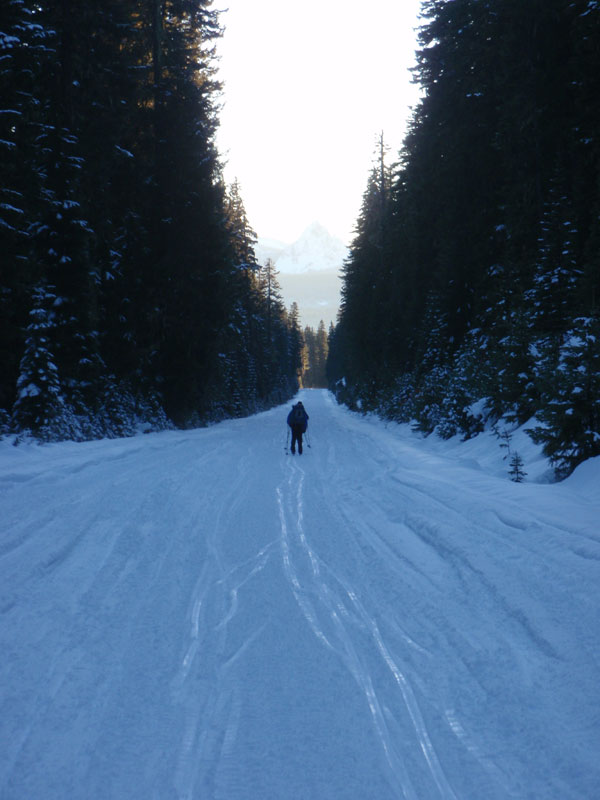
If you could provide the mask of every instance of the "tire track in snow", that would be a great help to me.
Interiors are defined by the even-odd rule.
[[[232,752],[236,739],[242,704],[239,689],[226,679],[231,667],[263,632],[265,624],[247,632],[242,642],[228,659],[224,659],[230,622],[236,617],[239,609],[239,591],[265,568],[278,541],[271,541],[250,558],[232,566],[226,565],[219,546],[219,537],[231,530],[247,498],[246,462],[242,459],[237,466],[238,473],[206,531],[207,556],[200,571],[188,606],[189,632],[185,653],[171,685],[174,701],[184,708],[184,726],[173,783],[179,800],[192,800],[201,788],[203,796],[213,796],[221,762]]]
[[[487,600],[485,608],[489,606],[502,613],[504,621],[513,634],[521,638],[525,648],[532,642],[545,657],[555,660],[559,657],[553,645],[537,630],[524,609],[510,603],[504,594],[499,583],[493,581],[473,559],[486,544],[487,540],[496,540],[506,547],[506,537],[503,532],[490,526],[482,527],[480,514],[476,514],[477,524],[473,524],[471,517],[465,508],[459,508],[454,500],[444,496],[440,498],[430,489],[425,489],[408,471],[401,480],[389,467],[385,473],[398,487],[400,494],[395,500],[394,506],[406,509],[413,507],[415,495],[425,498],[430,515],[425,517],[422,513],[404,510],[401,514],[393,513],[390,507],[385,512],[386,520],[393,524],[402,525],[404,532],[409,533],[430,550],[446,570],[452,570],[457,580],[463,587],[465,594],[473,592],[474,583],[477,582],[481,607],[483,598]],[[368,494],[361,504],[365,513],[359,514],[355,520],[341,507],[339,512],[351,528],[358,525],[365,539],[385,558],[400,559],[431,582],[431,577],[393,550],[374,525],[368,523],[369,509],[376,506],[376,498]],[[526,541],[516,540],[510,544],[518,554],[524,553],[537,556],[537,552],[529,548]],[[471,541],[477,541],[477,548],[470,547],[455,536],[456,529],[470,534]],[[514,523],[512,527],[525,530],[530,522]],[[371,458],[377,463],[388,465],[390,458]],[[508,525],[501,515],[499,519],[503,526]],[[433,507],[440,513],[431,516]],[[487,555],[485,564],[489,564],[489,553]]]
[[[384,547],[379,549],[381,565],[403,585],[397,598],[418,615],[420,633],[428,634],[433,657],[431,675],[423,669],[423,662],[414,674],[419,690],[429,701],[421,707],[428,721],[432,710],[430,729],[441,755],[456,753],[456,762],[447,761],[448,774],[457,788],[463,784],[458,763],[469,764],[464,774],[480,775],[490,788],[477,796],[520,797],[518,780],[505,764],[520,764],[521,791],[531,775],[540,773],[539,763],[551,764],[551,731],[572,726],[568,713],[548,713],[544,725],[539,725],[532,697],[545,701],[554,683],[561,697],[558,674],[571,682],[565,666],[572,660],[565,656],[565,624],[570,618],[568,596],[559,597],[564,584],[558,579],[565,570],[579,571],[580,565],[565,556],[583,532],[555,524],[552,502],[543,512],[533,504],[534,492],[525,493],[523,503],[517,489],[510,497],[502,485],[485,478],[463,486],[442,462],[440,472],[424,470],[409,464],[401,444],[382,436],[378,426],[365,427],[339,444],[329,435],[329,448],[342,454],[331,462],[344,465],[328,471],[322,468],[316,478],[328,484],[320,498],[336,516],[346,510],[333,499],[345,493],[350,511],[346,516],[352,546],[358,551],[378,536],[411,557],[422,554],[424,569],[438,580],[443,593],[434,598],[416,575],[385,559]],[[530,770],[525,757],[512,748],[513,720],[531,728],[532,739],[545,748],[544,757]],[[381,592],[374,584],[372,593],[363,598],[371,608],[381,608],[380,594],[395,599],[395,592]],[[344,575],[368,573],[345,560],[340,566]],[[574,592],[573,602],[586,598],[594,584],[584,584]],[[485,719],[483,709],[494,709],[490,719]],[[350,471],[345,465],[360,464]],[[437,549],[435,561],[429,556]]]
[[[439,792],[440,797],[456,800],[456,795],[447,780],[432,743],[412,688],[385,644],[377,624],[359,601],[355,591],[321,560],[308,541],[304,525],[304,491],[305,471],[293,463],[287,480],[276,489],[281,529],[281,546],[284,571],[296,601],[316,637],[340,657],[356,681],[366,699],[374,727],[394,779],[392,786],[400,786],[402,795],[407,800],[417,800],[417,795],[404,762],[403,755],[389,727],[397,727],[398,723],[389,708],[380,701],[368,662],[377,654],[393,678],[401,694],[404,706],[409,716],[429,773]],[[308,568],[301,573],[300,561],[296,562],[293,556],[294,546],[300,551]],[[365,642],[361,643],[353,631],[358,631]],[[328,583],[323,574],[327,574],[334,580]],[[333,586],[341,588],[341,595]]]
[[[499,590],[469,558],[469,552],[461,547],[453,535],[424,535],[424,528],[430,530],[436,522],[410,510],[415,503],[411,493],[428,499],[428,507],[440,508],[440,527],[447,533],[468,529],[481,538],[480,529],[474,526],[470,518],[452,505],[423,490],[408,472],[408,482],[399,480],[391,469],[386,469],[387,478],[399,486],[401,494],[394,497],[393,504],[382,504],[381,489],[374,483],[368,482],[360,496],[350,496],[344,484],[343,491],[331,492],[321,498],[329,507],[329,511],[345,523],[348,531],[353,532],[353,541],[359,552],[363,552],[363,542],[373,547],[383,562],[391,566],[404,583],[411,574],[425,581],[428,589],[425,593],[429,612],[440,603],[431,603],[432,589],[439,598],[443,598],[444,574],[452,574],[454,583],[463,587],[465,596],[473,591],[474,579],[480,584],[479,597],[502,608],[514,632],[527,637],[526,646],[532,639],[546,656],[556,658],[551,646],[545,641],[540,641],[524,616],[511,613]],[[419,744],[428,764],[440,778],[436,783],[443,797],[454,797],[443,787],[447,784],[434,750],[413,691],[401,672],[397,672],[390,655],[377,630],[373,628],[373,635],[382,656],[386,661],[403,696],[416,730],[420,731]],[[454,659],[459,659],[464,670],[469,668],[463,657],[463,652],[456,644],[457,632],[451,620],[438,615],[434,617],[428,613],[420,616],[423,631],[428,618],[433,642]],[[494,781],[509,796],[506,779],[490,757],[483,756],[478,748],[466,745],[470,735],[463,731],[462,737],[457,734],[456,715],[452,713],[441,718],[457,741]],[[399,631],[401,638],[412,647],[439,661],[440,654],[421,648],[403,631]],[[403,541],[401,550],[392,546],[393,542],[380,532],[389,530],[391,525],[398,529],[397,542]],[[351,498],[350,509],[330,502],[331,495]],[[415,540],[420,543],[418,553],[422,552],[422,560],[430,568],[420,567],[415,555]],[[385,620],[398,633],[397,624],[392,620]],[[471,673],[468,679],[479,682],[479,676]],[[430,570],[433,556],[437,565],[436,570]],[[412,580],[413,591],[420,591]],[[490,690],[482,684],[481,689],[486,693]],[[449,525],[449,518],[456,522],[454,526]]]

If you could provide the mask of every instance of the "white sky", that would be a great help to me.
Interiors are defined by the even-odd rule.
[[[217,146],[226,162],[225,178],[229,182],[238,177],[249,221],[259,236],[292,242],[316,219],[348,244],[360,207],[379,133],[382,129],[394,159],[403,139],[410,106],[416,105],[418,94],[407,69],[414,64],[419,0],[371,0],[367,3],[350,0],[229,0],[220,19],[226,31],[218,46],[221,80],[225,83]]]

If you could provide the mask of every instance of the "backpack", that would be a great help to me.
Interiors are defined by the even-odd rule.
[[[298,405],[295,405],[292,410],[290,419],[292,425],[303,425],[305,421],[305,413],[302,407]]]

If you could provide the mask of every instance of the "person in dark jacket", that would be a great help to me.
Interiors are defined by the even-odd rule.
[[[298,453],[301,455],[303,451],[302,439],[303,435],[306,431],[309,417],[301,401],[292,406],[287,418],[287,423],[291,429],[292,433],[291,452],[294,455],[296,444],[298,445]]]

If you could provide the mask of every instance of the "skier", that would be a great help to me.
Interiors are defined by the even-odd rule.
[[[291,410],[288,415],[287,419],[287,423],[291,429],[292,433],[291,448],[291,453],[295,455],[295,445],[298,444],[298,453],[301,455],[303,451],[302,441],[302,437],[306,430],[309,417],[301,401],[300,400],[297,404],[293,405]]]

